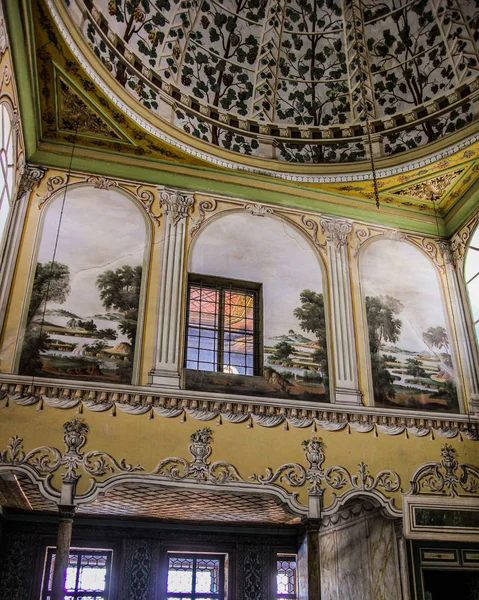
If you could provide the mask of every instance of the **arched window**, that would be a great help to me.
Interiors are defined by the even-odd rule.
[[[0,106],[0,205],[0,243],[1,243],[6,225],[10,207],[13,201],[14,186],[15,178],[15,139],[11,116],[10,112],[5,103],[1,103]]]
[[[472,237],[467,253],[465,263],[465,278],[470,302],[473,321],[477,340],[479,341],[479,226]]]

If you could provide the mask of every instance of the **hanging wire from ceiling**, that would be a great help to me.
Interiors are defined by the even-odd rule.
[[[75,129],[73,137],[68,169],[67,171],[60,212],[57,229],[55,234],[55,238],[49,274],[48,273],[46,290],[44,296],[43,303],[43,307],[38,338],[39,347],[42,345],[42,337],[44,328],[46,311],[53,279],[54,279],[55,261],[57,253],[60,234],[64,212],[68,187],[70,182],[73,162],[77,139],[79,124],[79,118],[76,118]],[[35,379],[35,375],[32,375],[31,385],[33,389]]]
[[[351,0],[352,29],[354,40],[355,60],[357,67],[357,76],[359,79],[359,88],[361,99],[361,118],[365,125],[370,163],[373,183],[373,193],[377,209],[380,209],[379,191],[378,186],[376,169],[373,150],[372,133],[372,126],[368,114],[370,103],[368,102],[365,81],[367,76],[364,70],[363,65],[365,50],[363,33],[360,31],[361,21],[356,14],[356,0]]]

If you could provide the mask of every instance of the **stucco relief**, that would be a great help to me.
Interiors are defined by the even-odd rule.
[[[273,469],[269,467],[264,475],[255,473],[245,478],[232,463],[220,460],[210,461],[214,433],[208,428],[199,429],[191,434],[188,447],[191,458],[169,457],[163,459],[148,473],[141,464],[134,465],[101,450],[84,451],[90,429],[85,421],[77,417],[63,424],[65,447],[63,451],[51,446],[41,446],[28,451],[24,451],[22,438],[14,436],[6,448],[0,451],[0,473],[15,473],[29,478],[45,498],[56,503],[63,502],[75,506],[86,506],[102,494],[118,485],[147,485],[173,487],[193,486],[203,490],[222,488],[237,493],[267,494],[294,514],[318,518],[332,516],[352,498],[368,499],[390,516],[397,517],[401,515],[397,502],[403,492],[401,478],[394,470],[386,468],[375,474],[371,473],[364,462],[359,462],[356,474],[341,465],[323,466],[327,458],[324,444],[320,438],[313,436],[303,442],[305,463],[290,462]],[[461,487],[461,493],[477,495],[479,487],[479,469],[471,465],[459,464],[457,452],[446,443],[441,450],[442,461],[426,463],[417,468],[411,479],[411,494],[430,493],[456,495]],[[90,476],[90,488],[79,495],[76,491],[76,483],[84,475]],[[299,500],[294,488],[305,489],[308,505]],[[52,474],[61,472],[61,490],[53,483]],[[335,491],[328,504],[323,503],[326,488]]]

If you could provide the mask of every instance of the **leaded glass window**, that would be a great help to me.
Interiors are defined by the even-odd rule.
[[[70,549],[65,586],[65,600],[105,600],[109,598],[110,579],[112,555],[112,550],[80,549]],[[42,600],[50,600],[51,595],[55,562],[55,548],[48,548],[47,553],[42,594]]]
[[[171,600],[224,600],[224,555],[208,554],[174,553],[168,553],[168,570],[166,599]]]
[[[277,567],[276,574],[276,596],[277,600],[286,599],[296,600],[297,584],[297,559],[295,555],[288,555],[278,554],[276,563]]]
[[[479,344],[479,226],[475,231],[470,243],[467,253],[465,263],[465,278],[470,302],[473,321],[476,337]]]
[[[260,368],[260,327],[259,284],[205,278],[191,274],[189,282],[185,366],[189,369],[247,375],[258,375]]]

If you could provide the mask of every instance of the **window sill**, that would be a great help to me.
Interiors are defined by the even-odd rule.
[[[211,392],[266,397],[270,396],[270,391],[264,384],[264,378],[261,376],[255,376],[225,373],[221,372],[205,371],[186,369],[182,369],[182,389],[204,392]]]

